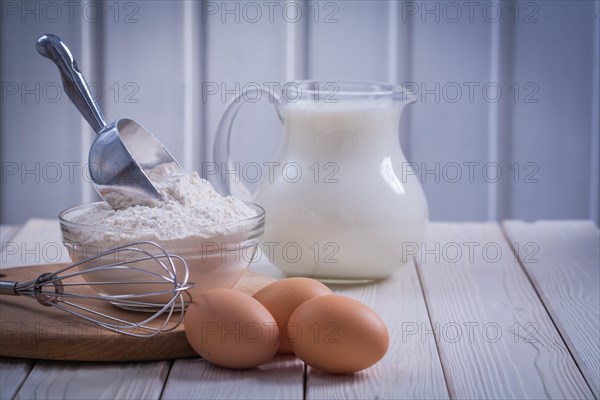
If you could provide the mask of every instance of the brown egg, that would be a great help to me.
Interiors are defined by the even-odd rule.
[[[277,352],[279,345],[279,330],[275,321],[267,309],[256,300],[250,296],[232,289],[214,289],[195,297],[186,312],[184,322],[186,336],[192,348],[205,359],[220,366],[239,369],[253,368],[271,359]]]
[[[266,307],[273,316],[278,325],[280,333],[280,342],[279,353],[293,353],[292,347],[287,339],[286,332],[286,328],[289,318],[296,308],[308,300],[318,296],[332,294],[332,291],[326,286],[320,282],[312,279],[299,277],[294,277],[277,281],[263,288],[254,295],[254,298]]]
[[[288,337],[297,356],[310,366],[324,372],[340,374],[351,373],[365,369],[373,365],[383,357],[387,351],[389,343],[389,335],[384,322],[372,309],[354,299],[337,295],[327,295],[311,299],[299,306],[290,317],[287,328]]]

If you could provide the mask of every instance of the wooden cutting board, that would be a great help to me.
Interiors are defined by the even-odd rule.
[[[162,332],[150,338],[137,338],[107,330],[70,315],[59,309],[40,305],[36,300],[26,297],[0,296],[0,356],[55,360],[92,361],[133,361],[170,359],[197,356],[186,341],[183,323],[172,332]],[[34,279],[43,273],[57,270],[66,264],[51,264],[7,269],[0,271],[0,280],[27,281]],[[251,295],[273,281],[273,278],[247,270],[234,288]],[[140,315],[134,312],[121,310],[106,302],[100,310],[120,318],[127,319]],[[82,293],[91,292],[91,288],[83,286],[73,290]]]

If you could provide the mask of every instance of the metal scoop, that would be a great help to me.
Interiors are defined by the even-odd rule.
[[[164,200],[146,174],[146,170],[165,164],[170,164],[168,169],[175,173],[183,173],[182,168],[162,144],[149,132],[136,122],[129,119],[120,119],[108,125],[98,105],[94,100],[71,52],[58,36],[46,33],[37,39],[36,46],[38,53],[55,63],[60,72],[65,91],[80,112],[97,134],[89,152],[89,172],[98,194],[114,209],[120,209],[135,205],[156,205]]]

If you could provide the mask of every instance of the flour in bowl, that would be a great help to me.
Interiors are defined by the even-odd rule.
[[[223,236],[234,234],[236,229],[245,229],[241,227],[222,225],[242,221],[257,216],[257,211],[232,196],[221,196],[207,180],[200,178],[196,172],[189,174],[174,173],[168,164],[145,171],[165,201],[155,207],[137,205],[115,211],[106,204],[100,204],[96,207],[88,210],[74,218],[74,222],[86,225],[100,226],[106,228],[115,228],[123,231],[118,233],[99,229],[88,232],[92,237],[81,238],[86,241],[131,239],[136,240],[172,240],[193,236],[208,237]]]

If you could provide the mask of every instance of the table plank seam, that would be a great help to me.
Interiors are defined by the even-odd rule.
[[[174,364],[174,360],[169,360],[169,367],[162,386],[161,391],[158,398],[163,400],[163,396],[167,385],[167,383],[171,374],[172,369]]]
[[[303,372],[303,400],[307,400],[308,382],[308,368],[306,364],[306,363],[303,362],[303,367],[304,365]]]
[[[434,340],[442,371],[444,382],[448,393],[452,399],[456,398],[455,393],[452,392],[450,387],[448,384],[448,379],[446,367],[444,362],[442,358],[442,354],[439,343],[439,339],[437,331],[433,327],[433,322],[431,318],[430,306],[428,298],[421,274],[421,272],[416,259],[412,259],[415,266],[417,277],[424,301],[428,319],[429,323],[433,330]]]
[[[516,252],[509,236],[505,229],[504,224],[499,224],[501,233],[508,245],[519,266],[525,275],[535,294],[540,301],[558,335],[564,344],[566,349],[573,360],[578,370],[591,393],[594,395],[594,398],[599,399],[593,391],[593,387],[586,376],[578,359],[569,345],[560,328],[555,320],[555,315],[548,307],[544,301],[544,298],[541,294],[538,287],[525,267],[520,254]]]
[[[595,398],[584,379],[542,302],[516,260],[498,225],[493,223],[440,223],[431,225],[424,242],[428,253],[418,252],[417,265],[434,331],[425,333],[431,338],[442,338],[437,342],[447,385],[451,387],[447,394],[452,398]],[[498,249],[493,258],[485,252],[472,251],[466,256],[445,255],[441,249],[448,244],[459,243],[492,244]],[[536,325],[535,340],[529,341],[513,329],[515,325],[522,328],[533,321]],[[487,326],[495,327],[490,337]],[[463,326],[479,327],[469,328],[465,336]],[[449,327],[451,335],[446,336]]]
[[[14,395],[12,397],[13,400],[17,398],[21,389],[31,374],[34,368],[37,363],[37,360],[30,360],[32,361],[31,363],[27,374],[21,382],[18,387],[15,391]]]

